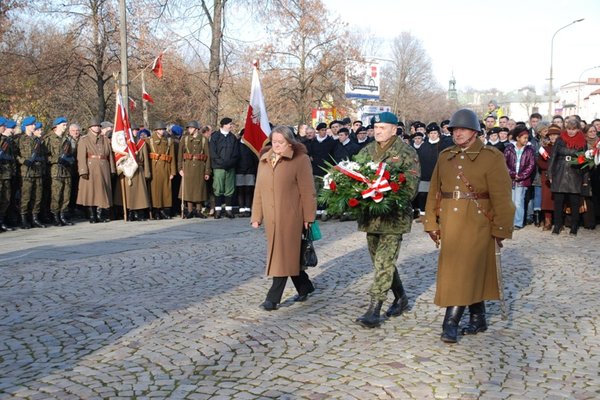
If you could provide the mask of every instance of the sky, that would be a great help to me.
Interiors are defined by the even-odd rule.
[[[431,60],[433,73],[443,88],[447,88],[450,77],[454,74],[457,89],[462,90],[469,88],[481,90],[493,88],[506,92],[533,85],[540,93],[547,89],[550,75],[551,45],[553,34],[562,27],[580,18],[585,19],[566,28],[557,33],[554,40],[553,75],[553,86],[555,90],[562,85],[590,77],[600,77],[600,0],[509,0],[495,1],[438,0],[322,0],[333,15],[338,15],[351,27],[361,27],[379,38],[391,40],[402,32],[409,32],[420,41]],[[380,54],[374,55],[383,58],[389,57],[388,49],[382,45]]]

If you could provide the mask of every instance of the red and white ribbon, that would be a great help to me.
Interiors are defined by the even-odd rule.
[[[345,168],[338,165],[333,167],[345,175],[353,179],[367,184],[369,188],[361,192],[362,197],[366,199],[370,197],[377,203],[383,201],[383,192],[391,190],[389,183],[383,176],[385,172],[386,164],[382,162],[378,166],[376,173],[377,178],[373,181],[371,181],[363,175],[357,172]]]

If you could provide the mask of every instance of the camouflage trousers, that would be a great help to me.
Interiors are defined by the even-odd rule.
[[[367,233],[367,240],[368,248],[374,268],[374,281],[370,288],[369,292],[373,300],[381,301],[385,301],[389,290],[391,286],[402,239],[402,235],[394,234],[383,234]]]
[[[3,219],[10,204],[11,198],[11,179],[0,179],[0,220]]]
[[[51,184],[51,200],[50,209],[53,214],[57,214],[67,209],[69,204],[71,193],[71,177],[65,178],[53,178]]]
[[[21,205],[20,210],[21,214],[26,214],[30,212],[30,211],[34,214],[38,214],[40,213],[42,197],[42,177],[38,177],[34,178],[22,178],[21,195]]]

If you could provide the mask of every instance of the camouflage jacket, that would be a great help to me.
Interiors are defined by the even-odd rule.
[[[401,168],[405,170],[406,181],[405,184],[411,195],[411,200],[416,196],[420,174],[420,166],[418,156],[415,149],[405,143],[396,136],[385,147],[381,148],[377,142],[372,142],[362,149],[361,153],[367,152],[374,162],[382,162],[391,163],[396,162],[401,164]],[[358,230],[370,233],[389,234],[402,234],[410,232],[414,214],[410,206],[402,212],[395,213],[390,217],[377,217],[368,219],[364,221],[358,220]]]
[[[8,136],[0,135],[0,179],[4,180],[11,179],[16,173],[16,161],[14,155],[16,151],[15,144],[12,137]]]
[[[21,135],[18,140],[18,152],[17,159],[20,166],[21,178],[42,178],[45,169],[47,161],[46,157],[45,146],[40,138],[33,136]]]
[[[75,160],[75,154],[72,148],[71,142],[67,135],[59,136],[54,133],[50,133],[44,140],[45,145],[48,155],[48,162],[50,165],[50,173],[52,178],[71,178],[71,170]]]

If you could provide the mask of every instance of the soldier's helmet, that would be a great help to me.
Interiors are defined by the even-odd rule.
[[[167,128],[165,122],[161,121],[157,121],[154,126],[154,130],[159,130],[163,129],[166,130]]]
[[[479,132],[481,131],[480,123],[476,114],[472,110],[468,109],[460,109],[453,114],[451,118],[449,123],[448,128],[451,132],[455,128],[464,128],[473,130]]]
[[[194,120],[187,123],[186,128],[192,127],[196,129],[200,129],[199,122]]]

